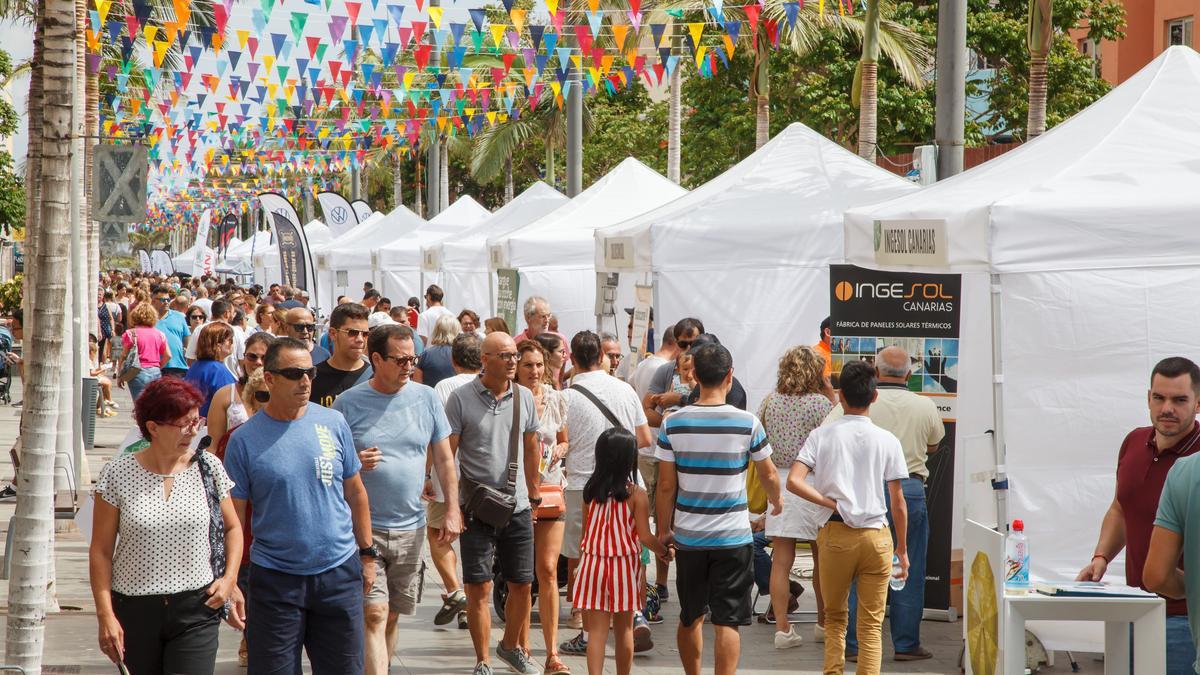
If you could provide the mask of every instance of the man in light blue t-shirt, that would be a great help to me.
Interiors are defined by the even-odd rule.
[[[358,673],[363,671],[363,591],[374,586],[376,549],[372,542],[368,498],[359,473],[361,464],[343,414],[308,402],[314,369],[307,344],[291,338],[279,338],[268,348],[264,361],[264,378],[270,397],[268,404],[232,434],[225,455],[226,470],[236,485],[231,492],[237,514],[245,527],[248,503],[253,505],[253,542],[250,557],[247,639],[250,672],[291,672],[297,669],[302,648],[307,651],[314,672]],[[240,595],[235,595],[235,616],[242,616]]]
[[[156,326],[165,336],[171,353],[171,358],[162,368],[162,374],[166,376],[183,377],[189,367],[184,357],[190,333],[185,314],[189,305],[186,297],[172,301],[165,286],[158,286],[153,289],[151,297],[153,305],[159,315],[159,320]]]
[[[370,379],[345,391],[336,400],[333,407],[345,416],[363,464],[362,480],[370,497],[372,539],[379,551],[374,586],[367,592],[365,612],[367,673],[386,673],[397,641],[399,615],[413,615],[418,605],[426,518],[422,490],[431,467],[436,466],[444,494],[457,494],[458,480],[449,443],[450,426],[442,405],[432,388],[409,380],[416,360],[412,330],[405,326],[393,324],[375,327],[368,338],[367,350],[374,372]],[[449,500],[442,538],[448,545],[463,529],[457,501]]]
[[[1195,534],[1200,524],[1200,490],[1194,489],[1200,479],[1200,454],[1178,459],[1167,476],[1161,495],[1142,578],[1146,589],[1172,599],[1186,598],[1189,612],[1187,617],[1168,617],[1166,624],[1166,638],[1168,667],[1167,675],[1178,675],[1185,672],[1179,658],[1172,663],[1171,655],[1172,647],[1178,645],[1195,645],[1195,651],[1200,654],[1200,611],[1193,612],[1193,608],[1200,608],[1200,535]],[[1200,658],[1191,665],[1191,672],[1200,672]],[[1187,623],[1172,619],[1187,618]]]

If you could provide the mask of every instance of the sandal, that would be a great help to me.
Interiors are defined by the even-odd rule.
[[[544,675],[569,675],[571,671],[567,665],[560,659],[557,653],[547,655],[544,670]]]

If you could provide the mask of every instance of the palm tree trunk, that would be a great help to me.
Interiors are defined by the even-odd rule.
[[[1030,64],[1029,98],[1027,126],[1027,137],[1030,141],[1045,132],[1046,128],[1047,84],[1047,56],[1032,56]]]
[[[755,63],[750,84],[750,89],[755,99],[756,127],[756,149],[761,147],[770,139],[770,90],[769,67],[770,47],[765,28],[761,26],[755,47]]]
[[[86,271],[88,283],[85,297],[88,308],[98,295],[98,277],[100,264],[99,239],[100,224],[89,216],[92,196],[92,176],[93,148],[99,133],[99,88],[98,75],[88,75],[86,65],[85,29],[87,13],[87,0],[76,0],[77,29],[78,33],[76,47],[78,54],[77,64],[80,81],[84,83],[84,127],[85,131],[84,146],[84,188],[81,209],[84,220],[84,242],[87,259]],[[96,312],[88,312],[88,331],[93,334],[99,335],[98,316]]]
[[[439,213],[449,207],[449,142],[448,137],[444,137],[439,145],[439,159],[440,165],[438,190],[440,207],[438,210]]]
[[[397,148],[392,157],[392,172],[393,208],[397,207],[403,204],[403,172],[404,166],[399,147]]]
[[[876,157],[877,135],[877,76],[878,64],[874,62],[862,62],[861,67],[861,95],[859,117],[858,152],[859,156],[874,163]]]
[[[545,179],[547,184],[554,186],[556,182],[555,171],[555,152],[554,147],[550,139],[546,139],[545,152]]]
[[[511,153],[505,159],[504,167],[505,177],[504,204],[511,202],[514,198],[515,191],[512,158]]]
[[[681,114],[680,89],[681,81],[681,68],[676,67],[671,74],[668,108],[668,135],[667,178],[679,185],[681,178],[680,174],[681,152],[680,142]]]
[[[27,673],[40,673],[52,528],[55,438],[63,363],[62,357],[65,327],[71,185],[70,177],[72,84],[75,38],[74,0],[39,0],[40,9],[35,42],[42,42],[43,93],[39,106],[31,106],[31,114],[45,115],[41,127],[40,169],[32,177],[41,190],[36,205],[40,222],[32,234],[38,241],[36,260],[32,261],[39,283],[30,289],[37,295],[31,304],[41,329],[30,333],[25,371],[28,376],[23,414],[22,461],[14,523],[12,570],[9,586],[9,609],[6,636],[6,662],[24,667]]]
[[[769,96],[758,96],[756,99],[756,137],[755,135],[756,149],[761,148],[769,139],[769,126],[770,122],[769,101]]]

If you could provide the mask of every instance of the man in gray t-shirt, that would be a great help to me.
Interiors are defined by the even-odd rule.
[[[522,633],[529,628],[531,605],[531,584],[534,577],[534,546],[531,503],[535,508],[541,501],[538,490],[540,453],[535,403],[531,391],[513,382],[518,355],[513,339],[503,332],[493,332],[484,339],[481,349],[482,375],[453,392],[445,405],[450,428],[450,447],[457,455],[463,503],[479,483],[505,492],[507,485],[509,447],[514,415],[514,395],[519,396],[521,442],[515,459],[518,465],[515,490],[516,510],[510,522],[501,530],[488,525],[467,514],[465,528],[460,538],[463,578],[466,587],[468,624],[477,659],[475,673],[490,673],[489,659],[490,619],[489,605],[495,556],[508,587],[504,633],[496,655],[518,673],[540,673],[518,641]]]

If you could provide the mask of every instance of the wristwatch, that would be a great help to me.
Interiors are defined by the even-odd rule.
[[[380,557],[380,553],[377,547],[373,543],[372,545],[359,549],[359,557],[369,557],[378,559]]]

